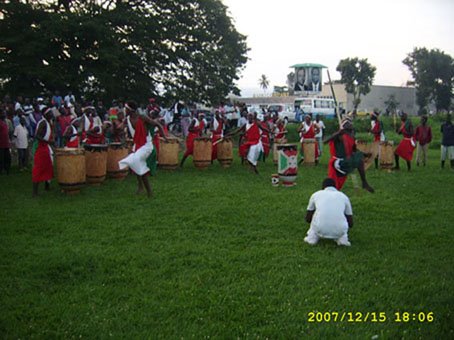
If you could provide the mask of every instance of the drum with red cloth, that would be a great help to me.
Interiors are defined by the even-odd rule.
[[[298,153],[296,144],[281,144],[277,145],[278,155],[278,172],[280,180],[283,186],[293,186],[296,184],[296,180],[298,167],[297,157]]]

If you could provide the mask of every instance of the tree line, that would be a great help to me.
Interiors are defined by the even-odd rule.
[[[0,83],[2,92],[34,96],[52,92],[72,90],[76,95],[107,100],[114,98],[125,98],[140,99],[153,96],[168,102],[178,99],[193,100],[203,103],[217,103],[231,92],[239,94],[235,81],[247,60],[246,54],[248,50],[245,37],[236,31],[226,7],[218,0],[129,0],[54,0],[44,1],[32,0],[20,1],[9,0],[0,2]]]

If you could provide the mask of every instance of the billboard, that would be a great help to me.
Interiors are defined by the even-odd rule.
[[[294,80],[294,84],[293,88],[295,92],[320,92],[322,89],[322,70],[325,66],[317,64],[299,64],[293,66],[295,74]]]

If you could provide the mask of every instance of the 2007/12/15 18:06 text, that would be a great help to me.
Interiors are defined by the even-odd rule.
[[[353,323],[368,322],[374,322],[383,323],[387,321],[400,323],[413,322],[418,322],[422,323],[425,322],[430,323],[434,321],[434,312],[412,312],[400,311],[391,313],[389,317],[386,312],[338,312],[336,311],[320,312],[313,311],[308,313],[308,322],[313,323],[336,322],[349,322]]]

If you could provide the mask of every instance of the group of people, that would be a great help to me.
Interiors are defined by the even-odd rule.
[[[59,146],[78,148],[85,144],[123,143],[128,139],[132,141],[132,152],[119,162],[119,169],[130,168],[137,178],[137,193],[145,192],[152,197],[152,189],[147,175],[155,173],[160,142],[168,140],[169,134],[168,128],[169,121],[152,98],[144,111],[132,100],[120,105],[114,102],[112,107],[100,116],[97,108],[88,102],[78,111],[64,109],[67,100],[53,99],[51,106],[44,106],[40,99],[34,103],[32,112],[27,107],[15,104],[15,114],[12,119],[7,119],[6,105],[0,105],[0,170],[9,170],[8,159],[11,135],[15,140],[20,168],[25,168],[29,138],[33,137],[32,153],[33,159],[32,180],[34,197],[38,194],[39,183],[43,182],[46,190],[50,189],[50,181],[53,177],[53,150],[51,146],[55,144],[58,124],[61,130]],[[322,182],[322,189],[311,196],[307,209],[306,221],[311,224],[304,241],[314,246],[321,238],[335,239],[338,245],[349,246],[348,231],[353,225],[352,207],[348,198],[341,190],[349,173],[357,169],[364,189],[373,194],[374,190],[366,178],[364,154],[357,149],[352,119],[348,114],[343,117],[338,131],[323,139],[324,124],[319,115],[313,120],[310,115],[305,115],[304,120],[297,129],[302,145],[306,139],[316,140],[313,146],[316,162],[323,151],[322,143],[329,144],[328,177]],[[186,159],[194,153],[194,139],[205,135],[212,139],[212,160],[217,159],[217,144],[225,138],[240,134],[239,153],[242,160],[246,161],[254,172],[258,173],[257,166],[259,159],[266,160],[273,143],[286,143],[286,123],[271,112],[264,112],[259,118],[256,112],[249,112],[244,108],[237,129],[227,129],[226,113],[218,107],[209,123],[203,112],[192,113],[187,129],[186,147],[180,164],[182,168]],[[427,125],[427,116],[422,116],[420,124],[415,129],[407,115],[402,113],[400,126],[396,129],[403,137],[394,152],[396,169],[400,169],[399,158],[405,159],[409,171],[415,149],[418,147],[416,165],[426,166],[428,146],[432,140],[432,129]],[[450,114],[442,125],[441,167],[445,167],[445,162],[448,158],[454,170],[454,127]],[[384,128],[378,113],[374,112],[371,116],[370,132],[374,137],[375,146],[385,140]],[[63,118],[68,122],[66,126],[60,124]],[[378,167],[378,158],[376,154],[374,166]]]
[[[373,192],[373,188],[368,184],[365,176],[363,154],[357,151],[350,117],[346,116],[342,121],[340,129],[326,140],[330,145],[331,156],[328,167],[328,177],[322,182],[322,190],[317,191],[311,196],[307,207],[306,220],[310,226],[304,241],[311,245],[317,244],[321,238],[334,240],[339,246],[351,246],[348,236],[349,229],[353,227],[353,212],[349,198],[340,191],[348,173],[357,168],[360,175],[364,189]],[[418,145],[417,165],[426,165],[428,146],[432,139],[431,129],[427,124],[427,117],[422,115],[420,123],[414,131],[412,124],[404,112],[401,116],[401,124],[396,132],[403,135],[403,138],[395,150],[395,169],[399,169],[399,158],[406,159],[408,170],[411,170],[411,163],[416,144]],[[451,117],[448,113],[446,121],[441,126],[442,139],[441,152],[441,167],[444,167],[446,159],[449,157],[452,169],[454,169],[454,126],[451,121]],[[374,143],[384,141],[383,125],[380,121],[376,111],[371,117],[371,127],[370,131],[374,136]]]

